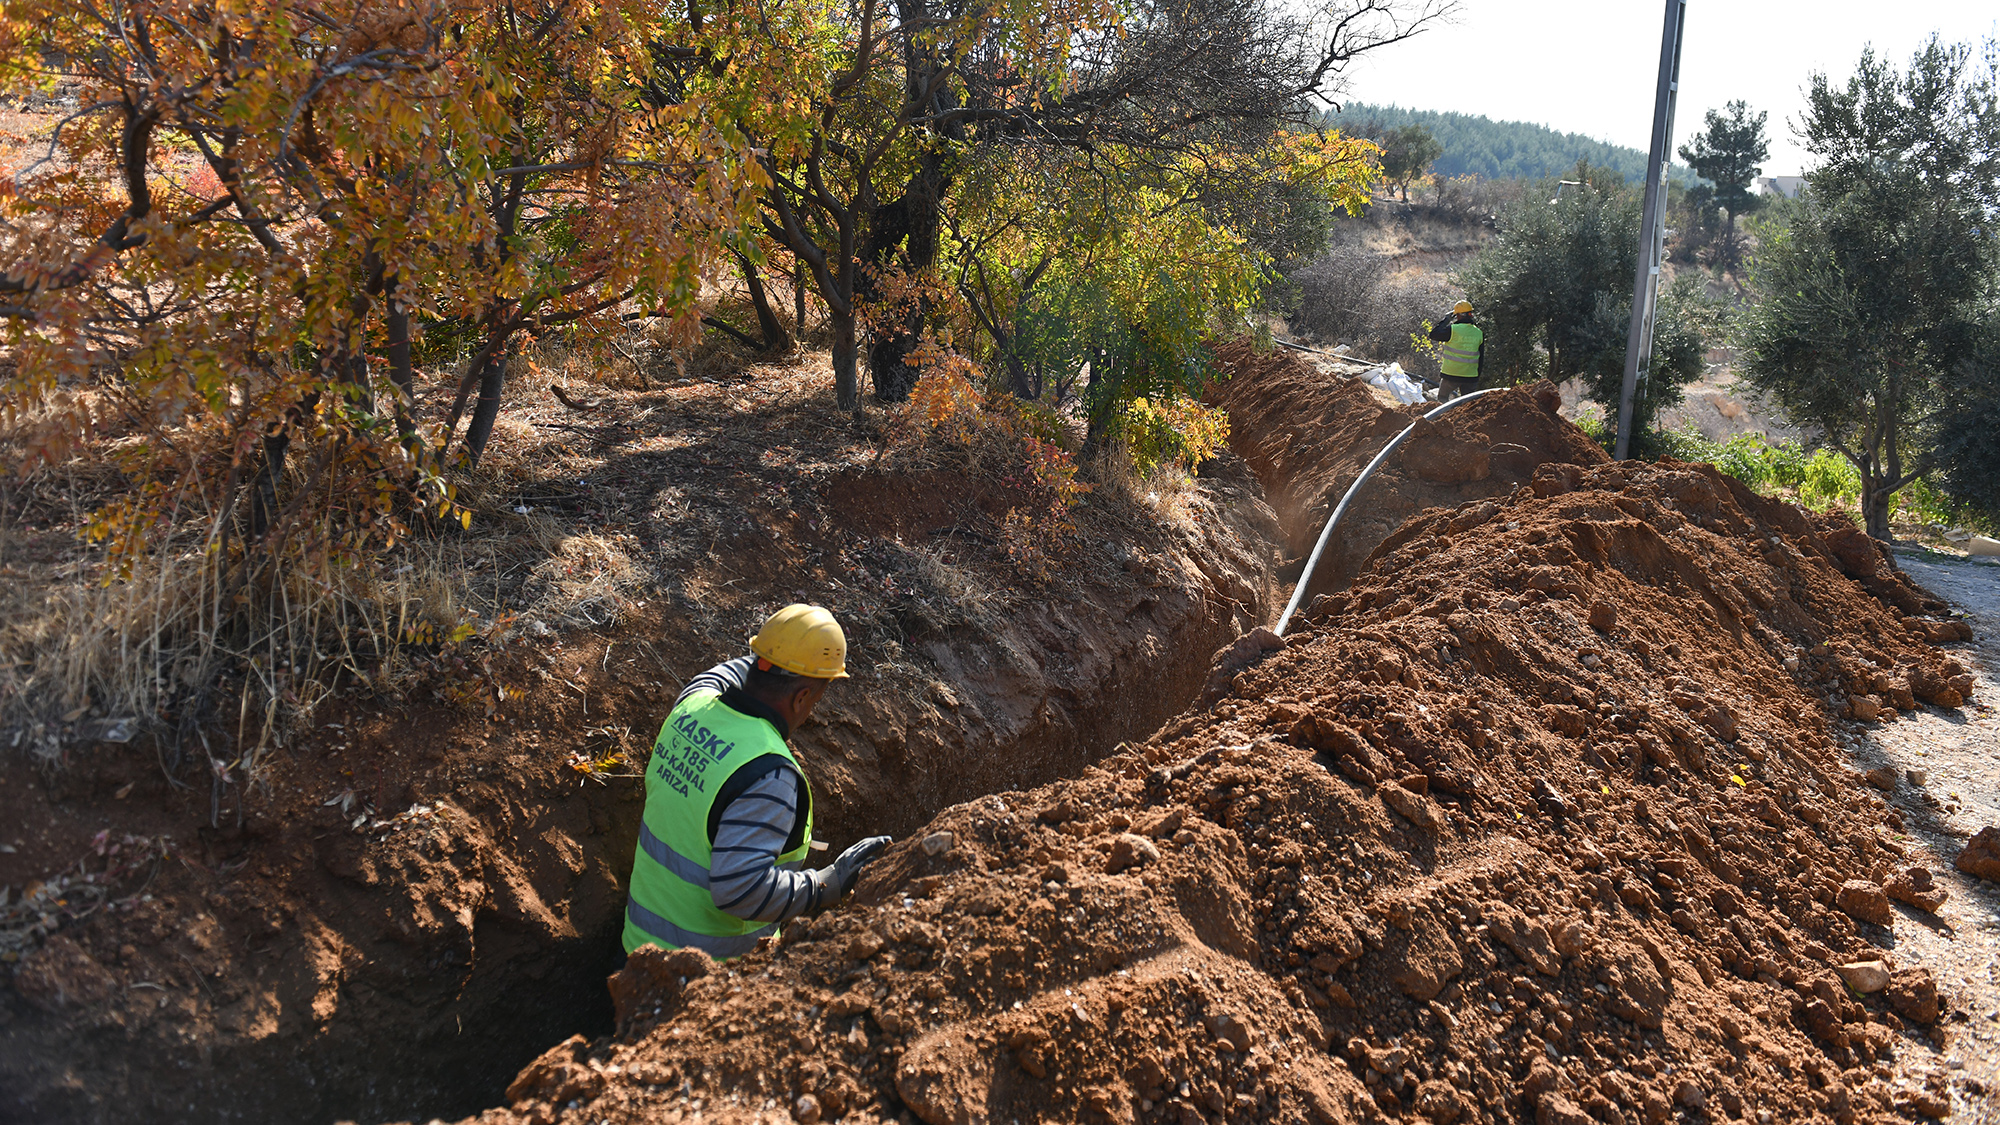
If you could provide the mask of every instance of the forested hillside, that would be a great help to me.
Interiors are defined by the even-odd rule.
[[[1426,127],[1442,146],[1444,154],[1435,161],[1434,170],[1445,177],[1471,174],[1490,179],[1540,179],[1569,171],[1579,158],[1613,169],[1632,181],[1643,179],[1647,154],[1640,150],[1524,122],[1496,122],[1484,116],[1350,102],[1326,120],[1346,132],[1367,135],[1381,130],[1414,124]]]

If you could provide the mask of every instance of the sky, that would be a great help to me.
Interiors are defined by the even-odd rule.
[[[1649,146],[1665,0],[1462,0],[1454,21],[1364,56],[1349,67],[1345,100],[1484,115],[1497,120],[1525,121],[1644,150]],[[1705,111],[1739,98],[1769,113],[1770,156],[1764,175],[1799,175],[1811,162],[1791,130],[1805,106],[1802,90],[1814,70],[1844,82],[1867,45],[1903,66],[1934,30],[1947,42],[1977,42],[2000,33],[1994,0],[1820,0],[1688,0],[1674,141],[1676,148],[1701,129]]]

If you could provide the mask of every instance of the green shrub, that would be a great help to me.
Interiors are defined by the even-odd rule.
[[[1651,460],[1667,457],[1691,463],[1714,462],[1721,447],[1707,441],[1689,425],[1677,430],[1652,432],[1642,431],[1634,435],[1633,443],[1635,455]]]
[[[1773,446],[1759,434],[1739,434],[1722,443],[1709,442],[1689,426],[1679,430],[1637,435],[1635,443],[1641,456],[1650,459],[1668,457],[1691,463],[1707,463],[1764,495],[1793,489],[1804,506],[1819,509],[1859,502],[1860,478],[1851,463],[1833,450],[1821,448],[1808,455],[1797,440]],[[1612,437],[1603,421],[1579,421],[1586,433],[1601,444],[1608,444]],[[1924,500],[1934,508],[1948,502],[1925,482]]]
[[[1852,463],[1831,448],[1821,448],[1808,454],[1796,439],[1773,446],[1758,434],[1739,434],[1722,443],[1708,442],[1689,426],[1680,430],[1637,435],[1635,442],[1639,456],[1649,459],[1668,457],[1691,463],[1707,463],[1760,493],[1795,492],[1800,505],[1820,511],[1857,505],[1860,497],[1860,476]],[[1927,476],[1897,492],[1891,508],[1900,507],[1906,518],[1926,524],[1970,527],[1984,532],[1993,528],[1978,515],[1950,498]],[[1602,417],[1593,414],[1577,417],[1576,424],[1594,441],[1608,448],[1615,435]]]
[[[1161,399],[1135,398],[1124,406],[1120,429],[1136,470],[1141,477],[1150,476],[1163,464],[1174,464],[1190,474],[1227,445],[1228,414],[1182,395]]]
[[[1903,508],[1910,518],[1922,523],[1950,526],[1958,522],[1957,506],[1927,478],[1920,478],[1896,494],[1895,503]]]
[[[1805,465],[1801,481],[1797,486],[1801,504],[1816,510],[1858,502],[1861,489],[1860,477],[1854,466],[1844,457],[1829,449],[1823,448],[1816,451]]]
[[[1932,478],[1927,476],[1914,482],[1897,493],[1891,506],[1901,506],[1907,518],[1920,523],[1950,527],[1960,527],[1983,534],[1992,534],[2000,529],[1992,519],[1975,506],[1955,499],[1944,491]]]

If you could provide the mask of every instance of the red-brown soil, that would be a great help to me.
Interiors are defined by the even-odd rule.
[[[479,679],[445,661],[392,696],[341,697],[288,737],[264,788],[213,795],[206,777],[153,743],[76,745],[59,768],[40,772],[18,751],[0,760],[0,907],[82,861],[93,877],[119,864],[107,907],[80,893],[53,910],[51,938],[9,969],[0,997],[0,1122],[367,1119],[467,1112],[495,1102],[517,1069],[566,1034],[611,1030],[604,978],[613,968],[642,789],[621,753],[643,755],[684,678],[742,650],[763,614],[798,597],[830,605],[848,625],[854,671],[795,740],[820,792],[820,834],[838,848],[864,833],[909,833],[944,808],[991,791],[1070,776],[1169,719],[1200,690],[1210,650],[1262,620],[1274,595],[1275,523],[1241,464],[1223,464],[1185,499],[1185,519],[1162,519],[1110,491],[1087,496],[1046,586],[1023,577],[1008,559],[997,520],[1020,499],[949,462],[885,455],[879,414],[859,423],[833,410],[823,370],[771,367],[737,379],[630,392],[594,387],[598,410],[580,417],[536,392],[491,456],[523,467],[485,483],[466,555],[487,558],[500,583],[549,559],[514,559],[504,538],[518,506],[555,519],[561,532],[623,544],[638,568],[616,624],[509,640]],[[73,529],[38,525],[8,532],[55,542]],[[225,747],[235,728],[233,710],[208,736]],[[509,695],[486,713],[494,684]]]
[[[1970,677],[1929,641],[1963,636],[1959,623],[1908,616],[1847,578],[1834,548],[1797,509],[1757,497],[1703,466],[1548,466],[1511,495],[1423,513],[1377,550],[1349,591],[1325,600],[1285,642],[1251,636],[1217,654],[1226,696],[1077,779],[953,807],[866,872],[857,899],[739,962],[712,968],[695,954],[645,954],[614,978],[619,1033],[563,1043],[522,1072],[484,1123],[721,1120],[1000,1122],[1043,1120],[1412,1122],[1892,1121],[1939,1113],[1938,1089],[1891,1086],[1884,1062],[1912,1037],[1946,1036],[1929,973],[1881,948],[1882,888],[1903,866],[1884,804],[1861,787],[1828,736],[1827,712],[1865,695],[1888,707],[1960,703]],[[1833,967],[1860,959],[1888,961],[1894,983],[1866,996],[1845,988]]]
[[[1217,355],[1231,376],[1211,393],[1212,401],[1230,412],[1232,449],[1252,468],[1286,532],[1289,558],[1301,561],[1310,553],[1328,517],[1360,472],[1387,443],[1436,404],[1383,405],[1363,382],[1320,372],[1288,352],[1256,353],[1244,342],[1223,347]],[[1309,595],[1339,590],[1353,580],[1372,549],[1419,511],[1503,495],[1527,482],[1542,463],[1559,462],[1588,466],[1609,462],[1605,452],[1559,414],[1560,396],[1550,384],[1543,383],[1480,397],[1420,426],[1358,493],[1315,571]],[[1299,573],[1296,565],[1284,572],[1289,580]]]

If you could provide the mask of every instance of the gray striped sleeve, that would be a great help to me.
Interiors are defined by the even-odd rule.
[[[704,690],[720,695],[730,687],[743,688],[753,664],[753,658],[746,656],[726,661],[695,675],[685,686],[676,700],[676,707],[695,692]]]
[[[712,849],[710,884],[712,900],[719,910],[734,917],[753,922],[783,922],[803,914],[817,904],[818,884],[810,872],[780,870],[775,863],[795,825],[799,781],[793,770],[782,768],[771,771],[723,809]]]

